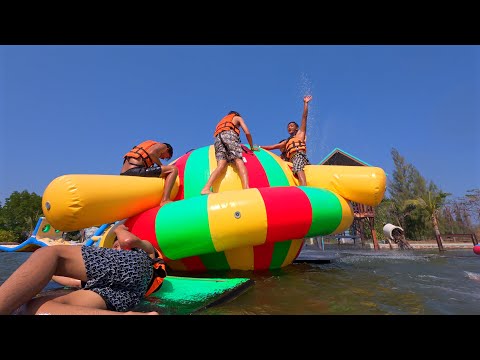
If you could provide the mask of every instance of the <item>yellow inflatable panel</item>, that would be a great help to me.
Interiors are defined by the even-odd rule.
[[[42,199],[42,210],[54,228],[67,232],[79,230],[83,228],[104,224],[130,217],[159,205],[164,187],[164,178],[148,178],[132,176],[88,174],[71,174],[58,177],[51,182],[45,190]],[[177,182],[172,191],[172,198],[176,195],[178,188]]]
[[[316,165],[307,165],[304,170],[305,172],[308,186],[328,189],[338,194],[348,200],[367,205],[376,206],[382,201],[386,188],[386,175],[383,169],[378,167],[362,166]]]

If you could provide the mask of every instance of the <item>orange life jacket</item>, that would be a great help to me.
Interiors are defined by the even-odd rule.
[[[159,144],[158,142],[151,140],[147,140],[138,145],[133,147],[129,152],[124,155],[124,159],[129,157],[137,159],[142,159],[144,163],[147,168],[153,166],[154,164],[153,160],[150,157],[147,151],[149,149],[154,145]]]
[[[218,123],[214,133],[214,137],[215,137],[220,133],[223,131],[229,130],[233,130],[238,134],[236,135],[240,135],[240,130],[234,125],[232,121],[234,116],[237,116],[234,114],[229,114],[222,118],[219,123]]]
[[[297,151],[302,150],[306,152],[306,142],[294,136],[288,139],[286,144],[285,147],[285,152],[288,159],[291,159],[292,155],[297,152]]]
[[[163,281],[167,274],[166,269],[165,263],[161,254],[156,248],[155,250],[157,254],[156,258],[152,260],[154,271],[153,275],[147,290],[144,296],[146,297],[155,292],[158,291],[163,283]]]

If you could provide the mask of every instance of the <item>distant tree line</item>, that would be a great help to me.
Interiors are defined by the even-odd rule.
[[[6,199],[4,206],[0,201],[0,242],[14,242],[21,243],[31,236],[39,218],[44,215],[42,209],[42,197],[38,195],[34,192],[30,193],[25,190],[21,192],[15,191]],[[80,230],[71,232],[64,233],[64,238],[68,240],[80,240],[81,236]]]
[[[28,238],[33,231],[39,217],[43,215],[41,203],[43,199],[38,194],[25,191],[20,192],[14,191],[6,200],[4,206],[0,201],[0,242],[22,242]]]
[[[441,234],[468,234],[475,233],[480,239],[480,189],[470,189],[463,197],[450,199],[451,194],[443,191],[432,181],[426,181],[412,164],[407,163],[394,147],[390,152],[395,166],[392,175],[387,178],[387,192],[382,202],[375,209],[375,229],[378,234],[383,234],[383,225],[388,222],[401,227],[405,230],[405,237],[410,240],[420,240],[435,239]]]
[[[383,238],[383,224],[390,223],[402,227],[408,240],[423,240],[435,238],[441,234],[475,233],[480,240],[480,189],[469,190],[462,198],[448,199],[451,194],[445,192],[440,189],[431,181],[426,181],[412,164],[407,163],[394,147],[391,152],[395,168],[392,175],[387,178],[387,191],[383,200],[375,209],[375,229],[379,238]],[[41,196],[27,191],[14,191],[6,200],[4,206],[0,201],[0,242],[24,242],[32,233],[40,216],[44,216],[41,205]],[[78,232],[67,233],[67,237],[75,238],[79,236]]]

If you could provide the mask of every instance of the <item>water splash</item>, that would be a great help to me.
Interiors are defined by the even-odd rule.
[[[303,97],[307,95],[312,95],[312,99],[309,105],[309,109],[307,131],[306,135],[307,137],[307,154],[309,159],[312,164],[318,163],[327,153],[326,145],[327,129],[326,124],[321,123],[317,111],[320,107],[320,99],[316,98],[314,92],[314,86],[309,76],[305,73],[300,74],[299,96],[303,101]]]

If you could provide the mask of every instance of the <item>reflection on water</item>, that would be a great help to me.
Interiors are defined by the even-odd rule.
[[[245,315],[292,314],[305,315],[340,314],[373,314],[454,314],[459,315],[480,313],[480,257],[467,248],[463,250],[449,250],[441,254],[436,250],[411,250],[407,251],[391,250],[378,251],[370,250],[339,250],[332,253],[334,259],[329,263],[322,264],[304,263],[293,264],[280,270],[260,272],[248,272],[236,271],[225,273],[209,273],[201,276],[249,277],[255,280],[255,285],[243,294],[231,301],[202,311],[200,315],[217,314]],[[30,253],[0,253],[0,282],[4,281],[12,271],[28,257]]]

